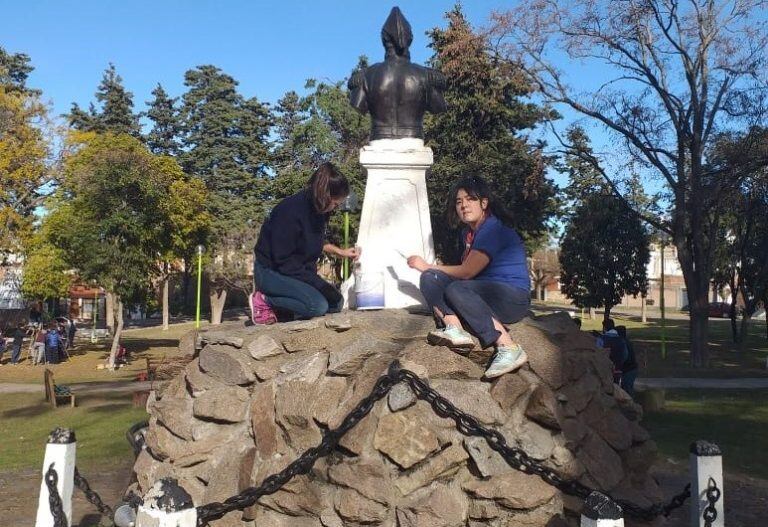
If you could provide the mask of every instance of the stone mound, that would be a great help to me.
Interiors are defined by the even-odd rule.
[[[424,337],[433,324],[430,318],[396,311],[344,313],[316,320],[257,327],[229,324],[201,333],[202,351],[194,353],[194,336],[185,337],[180,345],[194,357],[183,372],[163,387],[148,407],[151,416],[146,445],[134,465],[141,496],[161,477],[175,476],[198,505],[224,500],[285,467],[308,448],[320,442],[323,428],[336,428],[348,412],[371,391],[378,378],[395,358],[462,410],[501,432],[507,441],[565,477],[577,479],[591,487],[645,507],[661,500],[660,489],[648,473],[657,447],[638,423],[642,409],[613,383],[607,351],[594,348],[594,337],[578,330],[565,313],[526,319],[511,327],[512,336],[528,350],[529,366],[490,382],[480,380],[491,352],[475,350],[465,357],[446,348],[427,345]],[[401,383],[346,436],[332,455],[319,461],[308,475],[298,477],[245,512],[232,512],[211,526],[320,527],[375,525],[409,527],[486,526],[574,526],[582,501],[560,493],[538,477],[514,470],[481,439],[462,436],[450,420],[439,417]]]

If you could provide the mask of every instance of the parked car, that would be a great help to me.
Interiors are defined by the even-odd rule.
[[[731,315],[731,304],[726,302],[710,302],[709,305],[708,317],[713,318],[729,318]],[[690,313],[690,306],[685,304],[679,311],[685,313]],[[737,305],[737,315],[740,314],[740,309]]]

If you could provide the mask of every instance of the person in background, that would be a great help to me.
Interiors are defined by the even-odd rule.
[[[74,339],[77,328],[74,319],[70,318],[69,323],[67,329],[67,348],[70,349],[74,347]]]
[[[60,350],[62,344],[62,340],[56,323],[52,321],[46,334],[45,345],[45,359],[48,364],[59,364]]]
[[[24,323],[19,323],[16,328],[13,335],[12,347],[11,360],[11,364],[18,364],[20,358],[23,341],[27,333]]]
[[[276,205],[262,226],[255,249],[254,276],[255,290],[250,299],[252,321],[256,324],[268,324],[278,321],[273,309],[292,313],[294,319],[307,319],[342,310],[343,297],[335,287],[317,275],[317,263],[322,253],[358,260],[359,248],[342,249],[326,241],[327,226],[330,215],[349,195],[350,189],[347,179],[330,163],[323,163],[312,175],[306,188],[295,194],[284,199]]]
[[[603,321],[603,333],[599,334],[596,341],[597,347],[609,349],[609,357],[613,364],[614,368],[614,382],[620,385],[623,365],[627,358],[628,354],[627,347],[624,339],[620,336],[615,327],[615,323],[613,319],[608,319]]]
[[[639,372],[639,366],[637,362],[636,357],[632,343],[627,336],[627,329],[625,325],[615,326],[619,336],[623,339],[627,349],[627,357],[622,366],[621,371],[622,371],[620,385],[625,392],[634,398],[634,384]]]
[[[517,369],[527,362],[527,355],[521,346],[512,339],[504,325],[518,322],[527,314],[530,303],[530,281],[523,241],[515,230],[509,226],[509,215],[483,179],[477,176],[468,176],[461,179],[452,189],[446,205],[448,223],[453,227],[463,227],[461,235],[464,249],[460,265],[445,265],[429,264],[419,256],[410,256],[407,261],[410,267],[422,272],[420,279],[420,289],[435,318],[437,329],[428,334],[428,343],[456,348],[471,348],[475,345],[469,333],[476,335],[483,349],[493,345],[496,353],[485,373],[485,378],[494,378]]]
[[[0,330],[0,364],[2,364],[2,357],[5,351],[6,347],[6,338],[1,328]]]
[[[42,364],[45,359],[45,340],[47,332],[44,328],[39,328],[36,333],[33,348],[33,354],[32,361],[33,365]]]

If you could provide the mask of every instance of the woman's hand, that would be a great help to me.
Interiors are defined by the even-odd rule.
[[[412,268],[422,272],[427,270],[432,267],[421,257],[416,255],[413,255],[407,258],[407,262],[408,266]]]
[[[361,255],[362,251],[360,247],[349,247],[351,248],[344,249],[340,248],[338,252],[338,256],[345,258],[350,258],[357,261]]]

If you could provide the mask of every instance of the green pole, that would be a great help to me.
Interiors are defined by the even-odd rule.
[[[202,255],[203,249],[202,245],[198,245],[198,250],[197,289],[196,316],[196,320],[195,327],[196,329],[200,327],[200,321],[201,299],[201,280],[202,272],[201,274],[202,266],[201,262],[202,260]]]
[[[661,278],[660,282],[661,286],[660,297],[661,325],[661,353],[662,359],[666,359],[666,331],[665,308],[665,270],[664,263],[665,241],[662,236],[661,245]]]
[[[348,237],[349,239],[349,212],[345,210],[344,215],[344,247],[346,250],[349,246]],[[349,275],[349,259],[344,257],[343,264],[343,279],[346,280]]]

